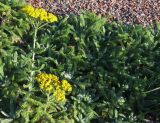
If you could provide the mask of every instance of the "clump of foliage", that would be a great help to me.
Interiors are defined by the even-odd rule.
[[[76,122],[85,123],[92,122],[90,123],[119,122],[142,122],[149,117],[153,120],[158,121],[160,105],[159,90],[160,68],[159,63],[160,51],[159,47],[160,43],[160,27],[158,23],[155,30],[151,27],[143,27],[139,25],[125,25],[117,23],[108,23],[106,19],[87,12],[83,12],[78,16],[73,15],[64,18],[60,18],[58,22],[54,23],[49,23],[38,21],[25,14],[21,9],[21,5],[0,1],[0,53],[1,57],[0,62],[0,121],[5,122],[31,122],[72,123]],[[53,84],[59,82],[61,90],[68,89],[68,93],[62,93],[58,96],[65,98],[66,100],[61,102],[57,101],[55,97],[59,93]]]

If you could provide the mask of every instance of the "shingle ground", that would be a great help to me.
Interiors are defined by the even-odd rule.
[[[128,24],[132,24],[133,23],[146,25],[151,24],[156,20],[160,20],[160,0],[28,0],[31,4],[37,6],[42,7],[56,14],[57,15],[68,15],[72,13],[77,14],[79,14],[81,9],[91,11],[99,15],[105,16],[109,17],[111,21],[113,20],[123,22]]]

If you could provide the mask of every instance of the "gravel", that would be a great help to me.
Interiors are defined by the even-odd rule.
[[[56,14],[57,15],[68,15],[72,13],[75,14],[79,14],[80,12],[80,10],[88,10],[95,13],[99,15],[106,16],[108,17],[110,21],[117,21],[122,22],[128,24],[141,24],[145,25],[152,24],[156,21],[154,20],[160,20],[160,0],[28,0],[29,3],[37,7],[41,7],[46,9],[47,10]]]

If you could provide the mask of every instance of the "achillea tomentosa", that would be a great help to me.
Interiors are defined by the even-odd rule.
[[[51,93],[49,94],[53,93],[53,95],[58,102],[64,102],[66,100],[65,95],[71,92],[72,91],[72,87],[70,83],[66,80],[64,80],[60,81],[58,77],[56,75],[44,73],[41,73],[37,75],[36,78],[36,79],[38,83],[40,88],[48,93]]]
[[[26,7],[22,8],[22,12],[23,11],[27,14],[34,18],[38,18],[42,21],[51,22],[51,23],[57,21],[58,20],[56,16],[51,13],[50,13],[46,11],[42,8],[34,8],[33,6],[27,5],[29,6],[24,6]]]

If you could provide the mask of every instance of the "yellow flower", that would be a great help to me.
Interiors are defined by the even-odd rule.
[[[35,16],[33,17],[38,18],[40,15],[40,13],[38,9],[35,9],[34,14],[35,12]]]
[[[55,81],[52,83],[55,88],[60,87],[60,81]]]
[[[60,83],[57,81],[59,81],[58,77],[54,75],[51,74],[41,73],[37,75],[36,79],[39,84],[39,87],[43,90],[48,91],[46,92],[52,93],[50,92],[54,90],[54,84],[55,82],[58,87],[58,84],[56,83]]]
[[[54,15],[50,13],[48,13],[48,18],[50,22],[52,22],[57,21],[57,17]]]
[[[58,102],[64,102],[66,99],[65,95],[67,95],[69,91],[70,92],[72,91],[72,87],[70,83],[66,80],[62,80],[61,83],[59,79],[56,75],[44,73],[41,73],[37,75],[36,78],[35,78],[38,83],[40,88],[50,94],[54,94],[53,95],[57,101]]]
[[[65,95],[65,91],[61,90],[62,89],[58,89],[54,91],[56,92],[53,93],[53,95],[55,98],[57,102],[64,102],[66,100]]]
[[[35,11],[33,10],[35,9],[31,6],[29,5],[21,9],[27,13]]]
[[[62,80],[62,88],[64,91],[71,92],[72,91],[72,87],[67,80]]]
[[[51,93],[53,91],[53,87],[52,86],[48,86],[46,89],[47,92]]]
[[[22,8],[22,12],[23,11],[30,16],[34,18],[37,18],[41,20],[41,21],[52,22],[50,23],[58,21],[57,17],[51,13],[50,13],[46,11],[44,10],[46,9],[40,8],[34,8],[33,6],[27,5],[29,6],[24,6],[26,7]]]

